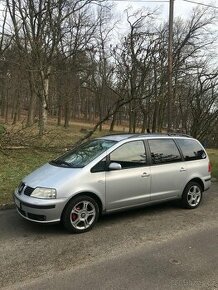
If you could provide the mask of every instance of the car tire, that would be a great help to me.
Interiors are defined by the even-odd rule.
[[[189,182],[186,186],[183,192],[182,199],[182,204],[184,208],[191,209],[197,208],[201,202],[202,198],[203,192],[202,188],[199,183],[195,182]]]
[[[84,195],[81,196],[77,197],[76,197],[71,200],[67,205],[62,215],[62,222],[65,228],[71,233],[82,233],[91,230],[97,221],[99,216],[99,207],[96,201],[92,198],[88,196]]]

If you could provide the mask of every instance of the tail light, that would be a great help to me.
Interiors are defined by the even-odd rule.
[[[211,163],[209,161],[208,166],[208,172],[211,173],[212,169]]]

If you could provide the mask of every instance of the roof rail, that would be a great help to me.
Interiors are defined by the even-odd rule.
[[[154,133],[156,132],[152,133],[131,133],[123,132],[121,133],[113,133],[105,135],[104,136],[104,137],[111,136],[122,136],[126,138],[126,139],[130,139],[135,137],[150,136],[158,137],[159,136],[178,136],[192,138],[192,136],[184,133],[181,133],[177,132],[179,133],[173,132],[169,133],[165,132],[167,133]]]
[[[178,133],[180,132],[176,133],[177,132],[173,133],[175,132],[168,133],[164,133],[160,132],[160,133],[153,132],[151,133],[140,133],[130,134],[132,135],[128,138],[131,138],[132,136],[136,137],[147,136],[180,136],[192,138],[192,136],[184,133]]]
[[[117,132],[115,133],[114,132],[104,135],[104,137],[109,136],[118,136],[116,135],[121,136],[126,136],[124,135],[128,136],[132,136],[137,135],[139,134],[135,133],[121,132],[122,133]]]
[[[184,133],[175,133],[171,132],[173,133],[167,133],[167,135],[172,136],[179,136],[192,138],[192,136]]]

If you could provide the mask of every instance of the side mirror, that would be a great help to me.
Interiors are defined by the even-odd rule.
[[[122,168],[121,164],[115,162],[111,162],[113,163],[110,163],[109,168],[108,166],[109,170],[118,170],[122,169]]]

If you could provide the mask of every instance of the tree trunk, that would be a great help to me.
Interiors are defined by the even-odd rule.
[[[34,123],[35,108],[36,102],[36,96],[34,88],[33,77],[32,73],[30,71],[29,76],[29,80],[30,94],[30,98],[28,108],[28,113],[26,126],[29,127]]]
[[[133,117],[132,104],[132,100],[129,104],[129,133],[132,133],[133,131]]]
[[[45,128],[47,124],[48,110],[48,102],[49,84],[49,78],[51,70],[51,67],[48,67],[46,73],[44,73],[41,69],[41,79],[43,87],[43,89],[42,93],[40,97],[41,101],[41,111],[39,123],[39,136],[43,136],[45,131]]]
[[[1,117],[4,117],[5,115],[6,99],[3,91],[1,101]]]
[[[111,122],[109,131],[112,132],[114,131],[114,128],[116,120],[116,115],[115,113],[112,117],[112,121]]]
[[[60,126],[61,125],[62,113],[62,107],[60,103],[59,102],[58,109],[58,120],[57,125]]]
[[[142,124],[141,133],[145,133],[146,129],[147,121],[147,115],[145,109],[142,109],[143,119]]]
[[[20,95],[18,91],[16,102],[15,100],[15,107],[13,111],[13,120],[12,124],[15,125],[18,119],[18,116],[20,108]]]
[[[45,127],[47,123],[47,104],[44,99],[41,99],[40,105],[39,118],[39,136],[41,137],[43,136],[45,131]]]
[[[65,107],[64,122],[64,128],[68,128],[69,127],[70,117],[70,108],[68,103],[65,103]]]

